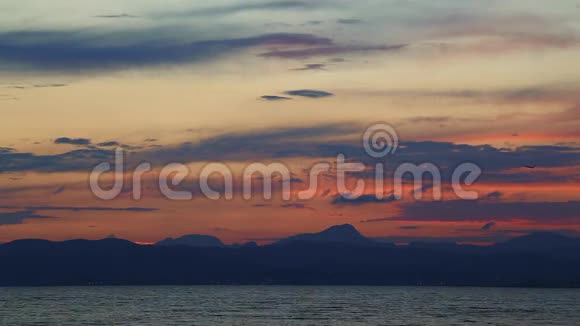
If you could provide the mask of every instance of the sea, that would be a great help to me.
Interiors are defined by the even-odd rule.
[[[580,325],[580,290],[567,289],[485,288],[457,287],[372,287],[350,286],[160,286],[26,287],[0,288],[0,325],[187,325],[316,325],[445,325]]]

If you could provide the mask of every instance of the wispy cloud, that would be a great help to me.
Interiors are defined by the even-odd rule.
[[[51,83],[49,84],[42,84],[22,85],[12,85],[4,87],[6,88],[19,89],[23,89],[42,88],[58,88],[68,86],[67,84],[59,83]]]
[[[458,53],[469,52],[479,54],[486,54],[501,53],[521,50],[526,51],[547,49],[568,48],[580,45],[580,38],[576,32],[563,17],[552,16],[548,15],[544,16],[519,13],[513,14],[493,14],[482,12],[463,12],[459,11],[451,14],[435,15],[413,21],[413,27],[426,28],[425,35],[444,41],[440,43],[441,49],[447,53],[454,52]]]
[[[30,210],[21,210],[14,212],[0,213],[0,226],[5,225],[10,225],[23,224],[25,220],[30,219],[42,219],[51,218],[53,217],[36,214],[34,210]]]
[[[580,100],[577,90],[577,85],[537,85],[539,86],[501,89],[450,89],[444,90],[422,89],[369,89],[365,90],[349,89],[340,90],[346,93],[364,96],[375,96],[396,97],[408,99],[421,99],[444,98],[508,104],[550,102],[561,103],[565,102],[572,103]],[[430,116],[425,119],[433,119],[437,117]]]
[[[318,90],[304,89],[300,89],[298,90],[290,90],[285,92],[285,94],[293,96],[307,97],[310,98],[321,98],[334,96],[335,95],[329,92]]]
[[[352,25],[355,24],[359,24],[363,22],[362,20],[358,19],[348,18],[350,19],[339,19],[338,18],[337,23],[342,24]]]
[[[275,49],[260,54],[261,57],[292,59],[305,59],[315,57],[333,56],[347,54],[378,52],[392,52],[401,50],[408,46],[405,44],[397,44],[395,45],[335,45],[311,47],[296,49]]]
[[[186,162],[244,160],[266,160],[301,157],[324,158],[336,157],[336,153],[342,153],[350,158],[369,163],[375,162],[366,155],[360,141],[360,131],[365,129],[363,125],[352,123],[267,129],[216,135],[195,143],[188,142],[138,150],[131,155],[128,165],[144,161],[159,165],[177,161]],[[390,171],[403,162],[432,162],[442,168],[442,173],[446,173],[446,168],[465,161],[477,162],[485,172],[481,177],[482,182],[516,181],[523,182],[554,180],[560,180],[562,176],[533,171],[514,172],[509,170],[522,168],[525,163],[533,162],[539,168],[575,166],[580,164],[580,151],[577,147],[565,146],[524,146],[514,149],[497,148],[489,145],[469,145],[446,142],[420,141],[422,142],[401,142],[405,150],[398,153],[385,163],[385,169]],[[110,162],[114,157],[114,150],[94,147],[81,149],[57,155],[35,155],[31,153],[21,153],[7,149],[0,151],[0,171],[66,171],[91,170],[97,163]]]
[[[390,195],[383,198],[379,198],[374,194],[365,194],[355,198],[350,198],[339,195],[332,200],[332,205],[357,205],[383,203],[388,203],[393,202],[397,200],[394,196]]]
[[[120,13],[122,14],[114,14],[102,15],[98,15],[92,16],[95,18],[101,18],[114,19],[133,18],[137,18],[140,16],[124,13]]]
[[[576,201],[562,202],[493,202],[476,200],[472,201],[460,200],[449,200],[451,201],[433,202],[415,202],[411,204],[406,204],[402,206],[401,216],[390,218],[391,221],[433,221],[456,222],[461,221],[482,222],[503,221],[524,220],[536,222],[551,223],[560,223],[563,221],[576,221],[580,220],[580,202]]]
[[[495,222],[490,222],[483,225],[481,229],[484,231],[488,231],[492,229],[496,224]]]
[[[109,207],[87,206],[13,206],[8,205],[4,206],[0,206],[0,209],[20,209],[28,211],[40,211],[38,210],[47,211],[116,211],[139,212],[151,212],[160,210],[156,208],[138,207]]]
[[[164,12],[154,16],[169,17],[207,17],[229,15],[243,12],[260,11],[273,11],[296,10],[300,10],[311,9],[320,6],[321,4],[314,1],[281,0],[283,1],[246,1],[242,3],[237,3],[221,6],[212,6],[204,8],[199,8],[188,10],[172,11]]]
[[[291,100],[291,98],[287,97],[272,95],[264,95],[260,97],[262,98],[261,99],[269,101],[278,101]]]
[[[282,208],[288,208],[303,209],[314,210],[313,208],[309,207],[304,204],[300,203],[289,203],[287,204],[283,204],[279,206]]]
[[[303,67],[299,68],[292,69],[292,70],[299,71],[318,70],[326,70],[326,64],[305,64]]]
[[[164,64],[182,64],[215,59],[221,55],[230,54],[247,48],[265,46],[325,46],[333,43],[331,39],[308,34],[294,33],[287,33],[267,34],[247,37],[189,41],[165,39],[150,39],[151,35],[156,35],[155,31],[144,30],[137,32],[98,35],[86,32],[42,31],[8,32],[0,33],[0,59],[8,64],[27,65],[41,70],[116,69],[134,66],[144,66]],[[118,43],[118,39],[127,38],[127,42]],[[11,66],[5,64],[1,67],[8,70]],[[98,43],[94,42],[95,38],[100,39]]]
[[[118,141],[108,141],[106,142],[102,142],[97,144],[97,146],[104,147],[117,147],[121,145]]]

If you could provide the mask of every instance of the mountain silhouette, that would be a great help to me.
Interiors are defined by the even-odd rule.
[[[580,239],[567,237],[558,233],[550,232],[537,232],[511,239],[505,242],[496,244],[497,248],[502,248],[525,251],[549,250],[550,249],[565,248],[577,246],[580,246]]]
[[[225,246],[216,237],[193,235],[162,241],[156,245],[142,245],[119,239],[54,241],[42,240],[18,240],[0,245],[0,286],[96,285],[256,284],[371,285],[533,286],[538,287],[580,287],[580,239],[549,233],[535,233],[492,246],[431,245],[427,243],[399,246],[387,246],[364,237],[352,225],[338,225],[319,232],[292,236],[270,245],[258,246],[254,244]]]
[[[304,242],[327,243],[334,243],[367,245],[376,243],[372,240],[367,238],[360,234],[356,228],[349,224],[342,225],[333,226],[318,233],[308,233],[295,235],[278,241],[277,244],[286,244],[294,242]]]
[[[203,247],[225,247],[221,240],[213,236],[205,235],[186,235],[175,239],[173,238],[167,238],[156,243],[155,246],[180,246]]]

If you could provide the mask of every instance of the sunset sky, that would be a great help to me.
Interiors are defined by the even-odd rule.
[[[124,0],[78,1],[2,0],[0,6],[0,243],[23,238],[65,239],[117,237],[145,243],[186,234],[210,234],[230,243],[253,241],[267,243],[295,233],[314,232],[336,224],[351,223],[366,236],[400,242],[430,240],[488,243],[539,230],[550,230],[580,236],[580,0],[443,0],[439,1],[397,0],[244,1]],[[331,171],[322,176],[316,198],[298,201],[296,192],[309,186],[308,169],[317,162],[334,162],[340,152],[350,161],[363,162],[371,168],[384,162],[387,196],[393,171],[400,162],[433,163],[442,169],[444,201],[433,201],[428,186],[422,201],[407,195],[399,200],[340,200]],[[231,167],[237,182],[244,167],[253,162],[282,162],[292,170],[292,201],[282,201],[278,179],[273,200],[243,199],[236,181],[234,199],[216,201],[203,198],[195,184],[200,170],[209,162],[222,162]],[[146,174],[142,200],[132,200],[129,181],[120,197],[106,202],[92,195],[88,183],[90,170],[99,163],[112,161],[117,146],[127,151],[128,169],[140,162],[151,162],[155,170]],[[401,141],[397,152],[383,159],[373,159],[364,153],[361,137],[367,127],[380,121],[394,126]],[[171,201],[159,193],[156,176],[164,163],[186,163],[192,173],[178,188],[194,191],[193,200]],[[469,161],[481,167],[484,173],[470,189],[478,191],[479,200],[465,201],[454,197],[448,185],[453,167]],[[367,194],[374,194],[373,170],[351,175],[349,181],[365,180]]]

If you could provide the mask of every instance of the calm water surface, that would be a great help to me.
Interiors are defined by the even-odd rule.
[[[0,288],[0,325],[232,325],[452,325],[580,325],[580,290],[544,289],[447,288],[403,287],[331,287],[265,286],[168,286],[164,287],[88,287]]]

